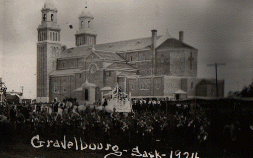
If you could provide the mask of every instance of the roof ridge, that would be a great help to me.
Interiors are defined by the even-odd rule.
[[[151,38],[151,35],[150,37],[146,37],[133,39],[124,40],[113,42],[103,43],[97,44],[94,46],[98,45],[109,44],[114,43],[127,42],[125,41],[139,40],[144,39]],[[160,38],[161,36],[162,38],[162,35],[158,35],[160,36],[156,36]]]
[[[112,42],[105,43],[95,44],[95,48],[97,46],[109,44],[112,44],[124,42],[136,40],[148,39],[149,38],[151,39],[153,37],[149,36],[151,37],[146,37],[133,39],[124,40]],[[81,46],[76,46],[68,48],[65,50],[75,49],[76,48],[87,47],[88,48],[92,46],[89,45],[79,45]],[[159,38],[157,40],[161,37],[165,35],[160,35],[156,37]]]

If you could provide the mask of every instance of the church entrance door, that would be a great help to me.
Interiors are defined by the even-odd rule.
[[[85,100],[88,101],[89,99],[88,89],[85,89]]]

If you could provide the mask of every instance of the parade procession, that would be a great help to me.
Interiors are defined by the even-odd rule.
[[[50,144],[43,145],[30,138],[36,138],[39,140],[47,140],[52,143],[52,148],[55,140],[71,139],[74,143],[74,138],[86,143],[87,144],[100,144],[105,147],[109,144],[116,144],[121,149],[130,150],[137,146],[139,151],[169,151],[178,150],[190,152],[197,152],[199,156],[216,154],[212,153],[216,143],[220,143],[219,147],[223,148],[229,151],[240,151],[249,149],[248,145],[244,145],[245,140],[244,135],[246,134],[250,145],[251,142],[253,126],[248,122],[252,116],[251,114],[241,115],[247,109],[247,105],[252,104],[252,101],[233,100],[214,100],[192,99],[181,101],[172,101],[157,99],[150,100],[148,99],[122,98],[122,94],[119,89],[114,92],[111,93],[110,99],[88,105],[79,105],[74,98],[67,98],[60,102],[55,99],[54,102],[45,104],[41,103],[32,104],[26,103],[15,105],[14,104],[8,105],[10,110],[6,111],[7,108],[1,108],[1,129],[6,129],[1,131],[1,139],[2,145],[19,141],[26,143],[32,143],[34,147],[39,148],[46,147],[50,149]],[[120,113],[117,109],[126,105],[119,105],[111,103],[122,103],[122,99],[131,101],[130,111]],[[239,107],[231,108],[226,106],[231,101]],[[100,152],[94,149],[89,152]],[[245,107],[241,107],[241,104],[245,104]],[[216,151],[218,155],[220,151]]]

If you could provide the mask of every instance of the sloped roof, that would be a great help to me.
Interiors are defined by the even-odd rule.
[[[105,88],[104,86],[101,90],[100,88],[100,91],[111,91],[113,89],[111,87],[107,86]]]
[[[8,94],[7,96],[6,94],[6,99],[15,99],[20,97],[17,95],[12,95]]]
[[[94,46],[95,50],[95,52],[101,56],[103,58],[107,59],[109,58],[113,60],[122,60],[122,58],[117,56],[116,52],[121,52],[135,50],[139,50],[147,48],[151,48],[150,47],[152,43],[151,37],[147,37],[145,38],[141,38],[137,39],[127,40],[116,42],[106,43],[102,44],[98,44]],[[157,48],[165,47],[176,48],[184,48],[197,49],[195,48],[167,35],[162,35],[164,36],[157,36]],[[67,49],[61,52],[61,54],[60,58],[75,57],[82,57],[86,58],[92,51],[92,46],[77,46],[79,47],[75,47]],[[114,55],[109,55],[112,54]]]
[[[59,58],[63,58],[74,57],[82,57],[87,58],[85,57],[89,56],[92,51],[92,50],[91,46],[87,46],[85,47],[77,47],[69,48],[61,52],[61,54]]]
[[[82,84],[81,87],[78,88],[74,90],[74,92],[79,91],[83,91],[83,88],[88,87],[96,87],[98,86],[92,83],[89,83],[86,79],[85,83]]]
[[[166,42],[161,43],[161,45],[156,48],[160,48],[163,47],[178,48],[182,48],[197,49],[184,43],[174,38],[170,38],[165,41]]]
[[[115,53],[109,52],[95,51],[97,55],[98,54],[102,59],[117,60],[124,60],[122,57]]]
[[[118,74],[119,77],[122,76],[126,77],[131,76],[139,76],[135,73],[137,72],[127,71],[123,71],[125,72],[120,72],[122,73]]]
[[[74,74],[77,73],[81,73],[84,71],[80,69],[67,69],[65,70],[57,70],[51,73],[50,75],[53,76],[68,75]]]
[[[114,63],[106,67],[105,69],[136,69],[136,68],[126,63],[121,63],[118,62]]]
[[[203,79],[196,85],[204,84],[208,84],[215,85],[216,84],[216,80],[214,79]],[[218,80],[218,84],[220,84],[225,81],[223,80]]]
[[[177,90],[179,91],[174,92],[174,94],[186,94],[188,93],[182,90]]]
[[[95,49],[98,50],[110,51],[117,52],[123,51],[134,50],[143,49],[151,45],[151,37],[146,37],[148,38],[143,38],[128,40],[116,42],[110,43],[99,44],[95,46]],[[157,41],[158,39],[162,36],[157,36]]]

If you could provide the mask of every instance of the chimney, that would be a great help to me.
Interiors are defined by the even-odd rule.
[[[182,42],[183,42],[183,31],[179,31],[179,41]]]
[[[157,30],[151,30],[152,34],[152,42],[151,46],[152,56],[152,68],[151,75],[155,75],[155,73],[156,67],[155,69],[156,65],[156,61],[155,63],[156,59],[156,55],[155,51],[156,47],[157,34]]]

